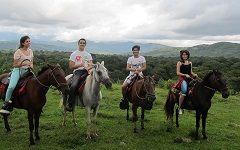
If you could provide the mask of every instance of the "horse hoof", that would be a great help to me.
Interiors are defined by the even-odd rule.
[[[29,146],[35,145],[35,142],[30,142]]]
[[[92,138],[90,134],[88,134],[86,138],[86,140],[91,140]]]
[[[195,140],[199,140],[199,136],[195,136]]]
[[[94,133],[94,137],[97,137],[100,136],[96,133]]]
[[[167,132],[172,132],[172,129],[171,128],[167,128],[166,131]]]
[[[7,129],[7,131],[5,132],[10,133],[11,131],[11,129]]]
[[[137,129],[134,129],[134,133],[138,133]]]
[[[40,137],[36,137],[35,140],[36,141],[40,141]]]
[[[206,140],[209,138],[205,135],[204,137],[203,135],[203,139]]]

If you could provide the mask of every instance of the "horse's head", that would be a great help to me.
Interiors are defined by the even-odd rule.
[[[67,85],[67,82],[65,78],[65,72],[64,72],[59,64],[55,65],[49,65],[48,63],[49,70],[50,68],[49,76],[49,80],[50,84],[57,88],[59,90],[63,93],[68,91],[69,89]]]
[[[144,79],[142,88],[143,86],[143,89],[142,89],[145,94],[146,92],[145,108],[149,110],[150,109],[152,108],[153,104],[153,103],[156,99],[155,92],[155,82],[154,78],[149,76],[145,76]]]
[[[215,90],[220,92],[221,93],[223,98],[228,98],[229,94],[229,93],[226,80],[224,79],[222,74],[221,72],[217,70],[212,70],[214,71],[210,71],[204,78],[203,81],[207,84],[213,89],[215,89]]]
[[[104,67],[104,61],[100,62],[102,63],[96,62],[98,63],[94,64],[94,70],[93,68],[95,78],[98,82],[102,82],[108,89],[112,87],[112,83],[110,79],[108,74],[108,70]]]

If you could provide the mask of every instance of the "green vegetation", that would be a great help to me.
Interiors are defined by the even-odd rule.
[[[86,131],[85,118],[85,113],[84,109],[77,108],[77,121],[78,125],[74,127],[70,113],[68,114],[66,127],[61,126],[62,118],[62,109],[59,108],[59,104],[60,96],[58,92],[50,90],[47,95],[47,101],[40,119],[40,142],[31,148],[34,149],[50,149],[54,150],[75,149],[239,149],[240,133],[240,126],[239,122],[240,118],[240,109],[239,96],[231,96],[226,100],[222,98],[220,94],[215,95],[212,101],[213,103],[208,115],[207,126],[208,140],[198,140],[200,141],[190,140],[189,142],[175,143],[174,140],[178,137],[192,138],[188,135],[195,129],[195,115],[193,111],[185,111],[183,115],[180,118],[180,129],[174,128],[172,133],[166,132],[167,125],[165,115],[163,109],[167,93],[165,88],[156,88],[157,99],[152,110],[145,113],[145,130],[140,130],[138,134],[134,134],[132,128],[132,123],[125,120],[126,113],[118,108],[119,101],[121,96],[120,88],[120,84],[114,84],[112,90],[106,90],[106,88],[102,86],[103,99],[102,99],[97,122],[100,136],[93,140],[86,140],[85,131]],[[0,149],[28,149],[28,138],[29,134],[28,129],[27,113],[23,110],[15,109],[10,117],[10,125],[12,129],[12,133],[7,133],[3,127],[3,121],[0,120],[1,127],[0,134],[1,139],[0,144]],[[140,123],[138,120],[138,128],[140,129]],[[140,117],[140,108],[138,114]]]
[[[225,77],[228,81],[228,84],[232,94],[237,94],[240,90],[240,59],[236,58],[229,58],[217,57],[213,58],[207,57],[192,57],[191,60],[192,60],[194,69],[192,70],[196,73],[201,77],[210,70],[215,69],[219,69],[223,73]],[[176,71],[176,62],[180,59],[175,57],[170,58],[162,57],[158,57],[146,56],[147,64],[147,69],[144,74],[151,74],[156,73],[161,78],[159,84],[163,84],[169,80],[177,80]],[[114,55],[103,55],[93,54],[94,62],[99,61],[105,61],[105,66],[108,68],[111,79],[115,82],[120,82],[125,79],[128,73],[125,69],[128,56]],[[69,52],[47,51],[34,51],[34,69],[36,72],[41,69],[42,66],[46,65],[46,63],[59,63],[67,74],[71,73],[68,67],[68,61],[70,54]],[[0,73],[6,72],[10,70],[12,63],[13,51],[9,52],[0,52],[0,64],[2,65],[0,68]]]

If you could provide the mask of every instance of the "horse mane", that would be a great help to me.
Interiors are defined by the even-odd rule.
[[[213,71],[209,71],[204,77],[202,81],[203,82],[205,83],[205,81],[206,83],[209,78],[213,73]]]
[[[50,68],[49,66],[43,66],[41,70],[36,74],[39,75],[46,71],[46,70]]]

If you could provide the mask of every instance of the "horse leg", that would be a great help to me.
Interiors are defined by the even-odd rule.
[[[176,114],[175,112],[176,116],[176,126],[178,129],[179,125],[179,108],[176,108]]]
[[[40,110],[40,112],[36,112],[34,116],[35,124],[35,137],[36,141],[40,140],[38,129],[39,127],[39,120],[41,112]]]
[[[5,128],[7,131],[8,132],[10,132],[11,131],[8,120],[8,115],[3,115],[4,122]]]
[[[64,107],[63,118],[62,126],[66,126],[66,120],[67,112],[65,108]]]
[[[167,132],[171,132],[173,128],[173,117],[174,113],[175,99],[176,99],[173,94],[172,94],[169,92],[165,106],[165,110],[167,117],[167,124],[168,122],[167,128]]]
[[[201,112],[198,110],[196,110],[196,127],[195,138],[196,140],[199,139],[199,134],[200,120]]]
[[[72,113],[73,119],[73,123],[75,127],[77,125],[76,118],[75,110],[73,110]],[[65,111],[65,113],[66,113],[66,112]],[[66,118],[65,117],[65,119],[66,119]]]
[[[132,108],[132,113],[133,111],[132,118],[133,124],[134,126],[133,125],[134,131],[134,133],[137,133],[136,121],[138,120],[137,113],[137,107],[133,105]]]
[[[97,124],[96,125],[97,121],[96,123],[97,115],[99,108],[100,105],[98,105],[95,109],[94,107],[93,113],[93,117],[92,121],[94,126],[94,132],[93,130],[94,134],[93,132],[94,136],[98,137],[96,136],[98,136],[97,130],[97,126],[96,128]]]
[[[144,113],[145,111],[142,107],[141,112],[141,129],[145,129],[144,126]]]
[[[209,112],[205,111],[207,112],[203,112],[202,115],[202,131],[203,139],[207,139],[206,130],[206,123],[207,113]]]
[[[88,106],[85,107],[86,114],[86,118],[87,132],[86,133],[87,137],[85,138],[90,139],[91,139],[91,118],[90,114],[91,108]]]
[[[126,120],[129,121],[129,108],[128,106],[127,111]]]
[[[33,120],[33,113],[29,111],[28,112],[28,116],[29,126],[30,136],[29,134],[30,145],[35,145],[34,139],[33,136],[34,125]]]

